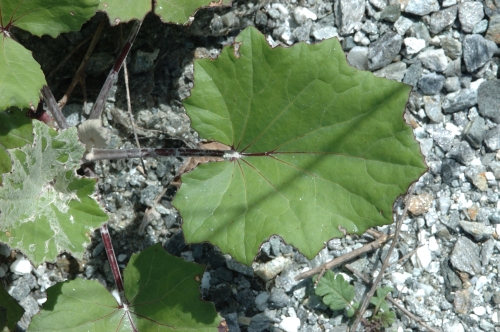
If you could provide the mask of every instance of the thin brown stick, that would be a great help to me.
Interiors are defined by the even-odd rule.
[[[414,315],[405,308],[396,302],[397,301],[388,294],[385,298],[411,319],[415,321],[426,329],[431,332],[439,332],[439,331],[427,325],[423,320],[418,317]],[[350,264],[346,264],[345,267],[351,272],[361,279],[364,282],[368,285],[372,284],[370,280],[367,276],[353,268]]]
[[[336,258],[320,266],[300,274],[295,277],[295,280],[301,280],[312,276],[319,273],[323,270],[328,270],[334,267],[349,261],[365,253],[375,250],[379,248],[388,240],[393,236],[384,234],[371,243],[367,244],[360,248],[354,250],[346,254]]]
[[[73,78],[73,79],[66,92],[59,102],[58,102],[60,109],[64,108],[73,90],[76,85],[80,81],[79,77],[81,76],[90,57],[95,47],[103,29],[105,25],[106,20],[103,18],[98,26],[87,51],[80,65]]]
[[[401,216],[397,219],[396,224],[396,229],[394,234],[394,238],[390,246],[385,259],[384,260],[379,273],[372,286],[370,290],[364,299],[358,311],[356,318],[353,323],[350,329],[350,332],[356,332],[358,326],[362,317],[368,306],[383,276],[384,272],[388,266],[391,255],[396,245],[399,235],[403,219],[407,212],[409,200],[413,192],[414,185],[412,185],[408,191],[405,202],[405,207]]]
[[[68,128],[68,125],[65,118],[54,97],[49,87],[45,85],[42,89],[42,93],[46,104],[51,113],[54,118],[60,129],[64,129]]]
[[[135,128],[135,125],[132,112],[131,103],[130,93],[129,88],[128,71],[126,62],[126,58],[125,58],[123,66],[124,71],[125,85],[126,91],[127,107],[128,113],[130,120],[133,133],[136,143],[137,148],[141,148]],[[145,164],[143,158],[140,158],[141,164],[143,168],[144,172],[146,172],[146,169]]]

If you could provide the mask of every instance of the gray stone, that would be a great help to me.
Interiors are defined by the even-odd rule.
[[[423,65],[431,71],[442,72],[445,70],[448,64],[448,61],[445,54],[443,49],[429,49],[422,52],[418,55],[418,59],[422,62]]]
[[[445,129],[441,123],[433,125],[433,124],[428,125],[426,129],[434,140],[437,145],[446,152],[447,152],[451,149],[453,142],[454,136],[452,133]]]
[[[473,276],[481,272],[480,257],[480,250],[478,245],[467,238],[468,237],[460,236],[456,242],[450,257],[450,261],[454,268],[461,271],[466,272]]]
[[[445,286],[448,292],[454,291],[459,289],[462,287],[462,283],[460,278],[459,277],[453,270],[451,267],[450,262],[448,258],[447,258],[442,261],[440,265],[441,267],[442,276],[444,277]]]
[[[271,319],[264,313],[259,313],[251,318],[251,320],[247,330],[249,332],[257,332],[266,331],[269,327],[271,323]]]
[[[492,17],[500,14],[500,1],[498,0],[484,0],[484,10],[487,16],[491,18]]]
[[[162,187],[152,185],[147,187],[141,191],[140,202],[142,204],[147,206],[152,207],[155,205],[155,200],[156,196],[162,192]]]
[[[368,65],[370,70],[374,70],[379,69],[386,66],[390,64],[394,58],[398,55],[401,49],[402,43],[402,37],[394,32],[389,31],[371,45],[369,50],[368,57]]]
[[[412,14],[421,16],[426,15],[439,10],[439,4],[437,0],[409,0],[403,11]]]
[[[479,113],[483,116],[492,119],[495,123],[500,123],[500,80],[489,80],[482,83],[481,84],[478,89],[478,107]]]
[[[381,10],[385,9],[387,6],[387,1],[385,0],[369,0],[370,4],[371,4],[375,7]]]
[[[423,302],[412,296],[406,296],[405,301],[406,306],[407,310],[408,310],[417,316],[422,317],[429,317],[431,314],[431,310],[427,309]]]
[[[496,15],[490,18],[489,25],[485,38],[494,42],[498,44],[500,44],[500,15]]]
[[[395,23],[400,17],[401,15],[401,6],[398,4],[394,5],[391,5],[384,8],[380,14],[380,20],[384,20]]]
[[[229,331],[233,332],[239,332],[241,331],[239,326],[237,317],[237,313],[231,313],[223,315],[223,316],[225,320]]]
[[[350,34],[354,32],[354,27],[356,23],[360,22],[363,17],[365,10],[365,0],[335,0],[334,2],[336,22],[337,27],[339,27],[339,33],[344,36]]]
[[[353,66],[361,70],[367,70],[368,68],[368,53],[369,49],[366,47],[358,46],[354,46],[349,52],[347,56],[347,60],[351,66]]]
[[[442,73],[444,73],[446,77],[461,76],[461,59],[459,58],[448,63],[448,64],[444,72]]]
[[[464,138],[468,141],[471,146],[477,149],[481,147],[485,132],[485,122],[483,118],[479,116],[477,116],[468,123],[464,130],[463,134]]]
[[[433,13],[430,17],[430,22],[429,26],[430,28],[430,32],[435,35],[439,33],[446,28],[452,25],[456,18],[457,14],[457,6],[453,6],[446,9]]]
[[[437,95],[433,96],[424,96],[423,98],[425,109],[425,111],[427,116],[432,122],[437,123],[441,123],[443,120],[443,115],[441,111],[441,97],[440,95]]]
[[[426,25],[422,22],[415,22],[412,27],[412,36],[416,38],[425,40],[428,44],[430,42],[431,38],[428,30]]]
[[[394,24],[394,27],[399,35],[404,36],[407,30],[413,25],[413,21],[403,16],[400,16]]]
[[[317,41],[331,38],[336,37],[338,37],[338,32],[336,28],[331,26],[317,28],[313,26],[311,34]]]
[[[388,79],[392,79],[401,82],[406,72],[406,64],[403,62],[398,62],[390,64],[389,65],[373,73],[377,76],[380,77],[384,77]]]
[[[11,286],[11,287],[8,291],[8,292],[15,300],[20,301],[31,293],[31,289],[27,282],[17,282],[15,286]],[[17,280],[22,280],[21,278]]]
[[[488,226],[482,223],[478,222],[472,222],[461,220],[460,225],[464,231],[468,233],[473,236],[476,241],[479,242],[488,239],[492,236],[493,232],[493,228],[492,226]]]
[[[367,34],[377,34],[378,32],[378,28],[376,24],[374,22],[370,21],[366,21],[361,28],[361,30]]]
[[[468,33],[471,33],[475,25],[481,21],[484,17],[483,4],[480,2],[463,2],[459,7],[459,20],[462,26],[462,30]]]
[[[447,158],[452,158],[456,160],[460,163],[464,165],[468,165],[475,159],[475,155],[474,151],[467,142],[463,141],[460,141],[459,143],[453,144],[451,149],[450,150],[446,155]]]
[[[492,256],[494,248],[495,248],[495,240],[490,238],[489,240],[484,243],[483,244],[481,250],[481,263],[483,267],[487,267]]]
[[[474,28],[472,32],[474,34],[480,34],[485,33],[488,27],[488,20],[484,20],[486,19],[482,20],[474,26]]]
[[[102,74],[110,69],[115,60],[113,56],[105,52],[99,52],[93,54],[88,61],[85,70],[86,74],[91,76],[96,77]]]
[[[305,25],[304,26],[300,26],[293,30],[292,34],[296,39],[298,41],[308,41],[309,39],[310,32],[310,28]]]
[[[454,92],[459,90],[460,88],[460,81],[458,77],[448,77],[445,82],[444,87],[448,92]]]
[[[470,89],[461,89],[461,90],[446,95],[444,100],[442,104],[443,113],[447,114],[456,112],[462,110],[467,109],[473,106],[477,103],[477,91]]]
[[[82,110],[83,110],[83,105],[79,104],[66,104],[63,109],[62,112],[66,119],[68,126],[72,127],[76,126],[80,124],[87,119],[84,118]]]
[[[403,80],[404,83],[415,87],[417,84],[418,80],[421,75],[422,71],[422,66],[421,62],[417,60],[417,61],[410,66],[407,71]]]
[[[255,15],[255,25],[259,27],[264,27],[267,25],[268,19],[266,14],[260,10],[258,10]]]
[[[284,289],[278,288],[273,288],[270,295],[268,299],[268,303],[271,309],[272,308],[282,308],[287,307],[290,301],[289,297],[286,293]]]
[[[496,150],[500,149],[500,125],[498,125],[492,129],[488,130],[485,135],[484,138],[485,145],[492,151],[496,151]]]
[[[143,73],[149,71],[154,65],[154,63],[159,53],[159,49],[157,49],[151,53],[145,52],[138,50],[136,54],[132,58],[130,62],[130,69],[131,73],[136,74]]]
[[[489,221],[494,224],[500,224],[500,212],[496,212],[492,214],[488,217],[488,219]]]
[[[448,36],[444,36],[440,38],[441,42],[441,46],[444,50],[446,57],[447,55],[450,59],[454,60],[461,57],[462,53],[462,44],[456,39]]]
[[[422,75],[420,79],[419,78],[418,86],[425,95],[434,95],[440,92],[444,85],[445,79],[445,77],[441,75],[434,73],[430,73],[428,74]]]
[[[474,72],[482,66],[491,59],[493,55],[498,49],[498,48],[494,42],[486,39],[482,36],[478,34],[474,34],[472,35],[468,35],[464,38],[463,45],[463,55],[466,68],[468,72]]]
[[[253,268],[250,266],[244,265],[236,261],[230,257],[228,257],[226,261],[226,266],[227,264],[228,269],[238,272],[244,275],[252,277],[254,274]]]

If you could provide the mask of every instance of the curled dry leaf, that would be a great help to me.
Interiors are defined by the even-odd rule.
[[[109,139],[109,134],[106,128],[101,127],[101,121],[97,119],[91,119],[83,122],[82,124],[78,126],[78,135],[80,140],[86,147],[86,152],[90,154],[94,147],[99,148],[104,148],[107,146]]]

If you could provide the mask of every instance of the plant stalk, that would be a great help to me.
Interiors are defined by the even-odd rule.
[[[217,157],[230,160],[234,158],[238,158],[240,156],[236,152],[227,150],[214,150],[196,149],[174,148],[163,148],[151,149],[147,148],[135,149],[98,149],[94,148],[91,153],[87,154],[85,157],[86,161],[91,162],[102,160],[111,160],[122,159],[137,158],[160,157],[164,156],[171,157]]]
[[[100,119],[102,112],[104,108],[107,97],[111,88],[116,81],[118,77],[119,72],[133,44],[137,35],[142,24],[142,21],[135,21],[134,25],[125,44],[124,45],[121,52],[118,57],[105,82],[93,107],[90,114],[89,119]]]
[[[111,240],[108,229],[106,224],[101,225],[101,235],[106,252],[111,269],[116,285],[120,295],[120,299],[122,303],[119,305],[127,305],[129,304],[126,298],[125,298],[123,281],[121,275],[120,270],[116,258]]]

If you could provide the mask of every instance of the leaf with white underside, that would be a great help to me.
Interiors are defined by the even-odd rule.
[[[48,260],[55,260],[56,256],[63,251],[70,252],[77,258],[81,258],[86,245],[89,241],[89,233],[108,219],[106,214],[92,197],[95,186],[95,180],[81,177],[75,174],[85,149],[79,142],[75,127],[57,132],[37,120],[33,123],[34,133],[34,142],[21,148],[8,150],[13,162],[12,172],[3,176],[3,185],[0,189],[0,240],[9,244],[12,248],[21,250],[36,265]]]
[[[250,265],[263,242],[275,233],[311,260],[329,239],[349,233],[361,234],[370,227],[392,223],[392,203],[427,169],[410,127],[403,120],[403,113],[411,87],[398,82],[376,77],[371,73],[349,67],[339,41],[333,38],[314,45],[299,43],[289,48],[269,46],[263,35],[250,26],[236,38],[235,46],[224,48],[217,59],[200,59],[195,61],[194,87],[184,104],[194,129],[205,139],[217,141],[231,147],[240,154],[241,158],[205,164],[182,176],[182,184],[173,203],[181,213],[185,238],[189,243],[210,242],[242,263]]]

